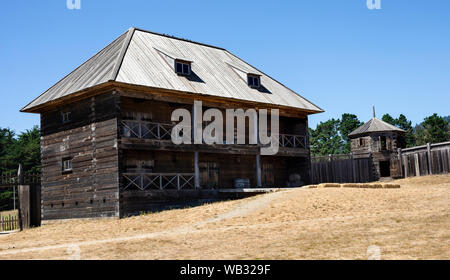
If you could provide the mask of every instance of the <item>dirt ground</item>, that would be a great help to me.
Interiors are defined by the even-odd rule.
[[[345,188],[305,189],[292,189],[241,200],[216,203],[188,209],[175,210],[118,220],[74,221],[55,224],[8,235],[0,235],[0,259],[203,259],[404,259],[450,259],[450,174],[407,179],[394,181],[402,185],[400,189],[349,189]]]

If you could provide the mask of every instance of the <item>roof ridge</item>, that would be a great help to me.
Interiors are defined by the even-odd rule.
[[[177,40],[179,40],[195,44],[202,45],[208,47],[214,48],[227,51],[226,50],[225,48],[224,48],[208,44],[183,38],[178,37],[171,35],[160,33],[144,29],[135,27],[131,27],[135,30],[143,32],[152,34],[169,38]]]
[[[128,50],[128,48],[134,35],[136,28],[132,27],[128,29],[126,37],[122,45],[121,50],[118,57],[117,58],[115,66],[114,66],[110,80],[115,81],[116,81],[118,75],[126,54]]]

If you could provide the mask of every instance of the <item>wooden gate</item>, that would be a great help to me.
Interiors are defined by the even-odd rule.
[[[11,174],[0,174],[0,188],[9,188],[13,187],[17,188],[19,200],[18,215],[19,225],[20,229],[26,229],[32,227],[40,226],[41,222],[41,197],[40,174],[25,174],[21,166],[19,166],[19,170],[17,175]]]
[[[402,166],[400,160],[396,159],[391,159],[390,164],[390,177],[397,178],[403,177],[402,176]]]

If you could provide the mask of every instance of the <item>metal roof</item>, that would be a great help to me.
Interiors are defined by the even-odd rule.
[[[388,132],[392,131],[397,132],[402,132],[404,133],[405,131],[388,123],[381,120],[377,118],[372,118],[372,119],[349,134],[350,137],[364,134],[374,132]]]
[[[274,79],[224,49],[200,43],[134,28],[130,28],[129,30],[83,64],[21,110],[31,112],[33,108],[105,82],[112,81],[199,94],[291,107],[315,113],[323,112],[323,110]],[[173,61],[177,59],[193,62],[191,68],[192,76],[181,76],[175,73]],[[249,87],[247,83],[247,74],[254,74],[261,75],[261,87],[257,89]]]

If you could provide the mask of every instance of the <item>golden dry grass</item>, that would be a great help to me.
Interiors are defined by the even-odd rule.
[[[367,259],[368,247],[374,245],[380,247],[382,259],[450,259],[450,175],[442,175],[399,180],[392,183],[401,185],[400,189],[331,188],[297,189],[263,195],[242,200],[217,203],[183,210],[174,210],[120,220],[74,221],[46,226],[0,237],[0,259],[65,259],[73,255],[73,244],[79,247],[81,259]]]

